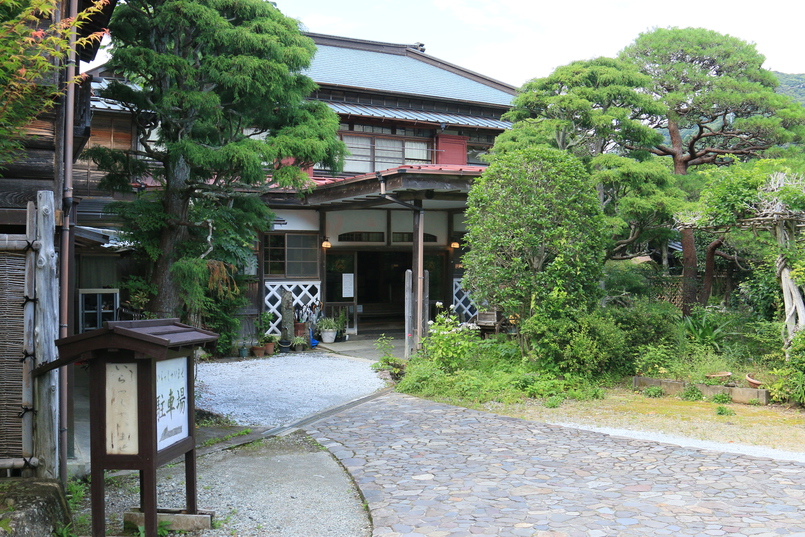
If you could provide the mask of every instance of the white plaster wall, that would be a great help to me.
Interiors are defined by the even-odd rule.
[[[464,232],[468,231],[465,220],[465,214],[462,213],[458,214],[453,214],[453,229],[457,232]]]
[[[338,243],[338,234],[350,232],[387,232],[387,210],[363,210],[361,211],[336,211],[327,213],[327,230],[326,235],[334,246],[339,244],[343,246],[347,246],[356,243]],[[425,212],[425,232],[436,235],[438,244],[444,245],[448,243],[447,231],[448,227],[448,212]],[[413,212],[409,210],[391,210],[391,217],[392,232],[413,232]],[[398,244],[411,244],[409,243],[394,243]]]
[[[287,224],[274,224],[273,231],[312,231],[317,232],[319,229],[319,212],[315,210],[275,210],[277,220],[278,219],[286,220]]]
[[[339,243],[338,236],[343,233],[354,232],[386,232],[386,211],[382,210],[363,210],[359,211],[335,211],[327,213],[326,222],[326,235],[334,246],[356,244],[351,242],[343,243]]]

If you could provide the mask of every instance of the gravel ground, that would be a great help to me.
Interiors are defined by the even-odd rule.
[[[216,361],[198,364],[197,373],[197,408],[228,416],[240,425],[274,427],[287,425],[331,407],[340,405],[369,394],[385,387],[385,383],[371,367],[371,361],[318,352],[278,354],[270,358],[262,359]]]

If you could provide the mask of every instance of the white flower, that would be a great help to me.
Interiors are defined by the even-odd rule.
[[[433,325],[434,323],[434,321],[433,320],[429,320],[428,323],[428,325]]]
[[[449,308],[451,311],[455,310],[455,305],[453,304],[452,303],[449,307]]]
[[[435,304],[436,307],[439,308],[443,308],[443,303],[441,301],[437,301]]]

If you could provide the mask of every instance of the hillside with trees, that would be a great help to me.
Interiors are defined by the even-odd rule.
[[[785,95],[802,104],[805,105],[805,74],[789,74],[777,72],[772,72],[778,77],[779,85],[775,92]]]

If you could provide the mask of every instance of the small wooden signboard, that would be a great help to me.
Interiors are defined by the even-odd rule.
[[[217,341],[217,334],[179,323],[177,318],[153,320],[106,322],[104,328],[57,340],[60,358],[35,370],[35,375],[81,360],[88,361],[90,373],[90,396],[92,537],[105,537],[105,496],[104,471],[110,469],[138,470],[140,477],[140,507],[144,514],[145,537],[157,537],[156,469],[184,454],[186,474],[186,514],[197,514],[194,408],[194,351],[200,346]]]

